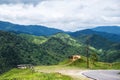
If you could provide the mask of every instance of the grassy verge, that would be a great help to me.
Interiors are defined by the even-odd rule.
[[[93,63],[90,59],[89,64],[89,69],[115,69],[119,70],[120,68],[120,62],[109,63],[101,62],[95,62],[93,65]],[[87,69],[86,60],[86,59],[87,58],[83,57],[82,58],[75,61],[71,63],[71,61],[69,59],[64,61],[59,64],[61,65],[65,65],[70,67],[74,67],[82,69]],[[69,63],[70,63],[70,64],[69,65]]]
[[[21,69],[13,69],[1,75],[0,76],[0,80],[72,80],[72,78],[68,76],[62,75],[58,73],[46,73],[34,72],[28,69],[23,70]]]
[[[98,62],[94,63],[94,64],[90,62],[89,67],[89,69],[114,69],[119,70],[120,68],[120,63],[119,62],[113,63],[108,63]],[[86,68],[87,69],[86,64],[87,63],[82,61],[82,60],[78,60],[69,65],[70,66],[72,66],[80,68],[84,68],[85,69]]]

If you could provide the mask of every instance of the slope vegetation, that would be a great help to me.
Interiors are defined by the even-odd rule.
[[[1,75],[0,76],[0,80],[57,80],[55,79],[62,80],[71,80],[73,79],[67,76],[63,75],[62,75],[58,73],[44,73],[34,72],[28,69],[23,70],[19,69],[13,69]]]
[[[89,58],[89,69],[120,69],[120,62],[109,63],[101,62],[96,61],[94,64],[91,58]],[[60,62],[60,65],[64,65],[68,66],[75,67],[83,69],[87,69],[87,66],[86,57],[82,56],[81,59],[80,59],[73,61],[69,60],[71,59],[67,59],[62,62]]]
[[[67,40],[56,37],[51,37],[46,40],[46,38],[44,38],[45,40],[43,43],[43,39],[39,39],[40,43],[40,44],[32,42],[34,39],[35,38],[40,38],[38,37],[34,37],[28,36],[28,39],[26,36],[26,38],[22,36],[22,37],[19,35],[15,35],[17,34],[1,31],[0,32],[0,45],[1,43],[0,50],[0,73],[1,73],[10,69],[14,67],[19,64],[26,64],[43,65],[48,65],[57,64],[70,56],[74,54],[85,54],[83,53],[82,52],[84,47],[79,47],[76,41],[69,37]],[[30,39],[29,37],[33,38],[32,40],[28,40]],[[66,41],[69,41],[67,44]],[[72,43],[76,43],[75,45]]]

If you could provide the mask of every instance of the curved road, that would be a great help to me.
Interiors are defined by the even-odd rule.
[[[82,73],[82,74],[88,77],[89,78],[93,79],[94,80],[120,80],[120,70],[89,70]],[[118,73],[119,73],[119,74],[118,75]]]

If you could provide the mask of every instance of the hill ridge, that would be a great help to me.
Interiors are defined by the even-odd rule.
[[[0,21],[0,30],[9,31],[13,32],[11,31],[18,33],[25,33],[29,34],[38,35],[38,36],[43,35],[47,36],[55,34],[59,32],[64,32],[64,31],[57,29],[53,28],[49,28],[45,26],[37,25],[24,25],[12,24],[14,23]]]

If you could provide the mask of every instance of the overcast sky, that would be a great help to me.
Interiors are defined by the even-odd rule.
[[[3,21],[8,21],[13,23],[29,25],[34,25],[34,24],[47,26],[49,27],[61,29],[67,31],[73,31],[85,29],[90,28],[97,26],[108,25],[108,26],[112,25],[116,25],[120,26],[120,0],[0,0],[0,20]]]

